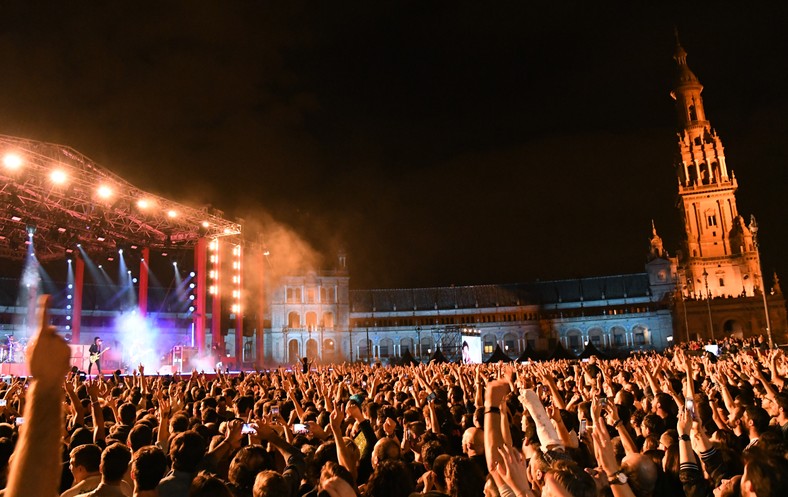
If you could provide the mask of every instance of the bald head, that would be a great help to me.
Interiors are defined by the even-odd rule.
[[[469,427],[464,433],[462,439],[462,444],[463,450],[468,457],[479,455],[484,455],[485,451],[484,444],[484,433],[482,429],[475,427]]]
[[[400,455],[400,446],[393,440],[389,438],[383,438],[378,440],[374,447],[372,455],[372,464],[373,468],[383,461],[390,459],[399,459]]]
[[[658,470],[657,466],[651,458],[642,454],[632,454],[626,456],[622,461],[621,468],[625,472],[629,479],[630,486],[637,497],[649,497],[653,495],[658,475]]]

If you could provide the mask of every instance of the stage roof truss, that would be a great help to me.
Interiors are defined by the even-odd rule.
[[[66,146],[0,135],[0,158],[13,153],[21,159],[19,169],[12,170],[0,165],[0,257],[20,259],[25,255],[24,245],[30,230],[34,230],[36,254],[40,261],[65,258],[67,249],[73,250],[78,242],[87,250],[105,251],[123,246],[145,246],[157,249],[190,248],[202,237],[211,238],[240,236],[242,228],[240,224],[223,218],[221,212],[213,209],[191,207],[142,190],[73,149]],[[53,182],[52,175],[57,169],[65,179],[60,185]],[[98,191],[103,184],[112,193],[102,199]],[[140,207],[140,200],[147,203],[146,208]]]

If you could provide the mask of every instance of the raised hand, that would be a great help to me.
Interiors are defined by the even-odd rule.
[[[70,350],[64,339],[55,333],[55,328],[49,325],[49,316],[48,309],[51,296],[43,295],[38,299],[39,330],[29,347],[29,362],[31,373],[38,385],[59,388],[69,369]]]

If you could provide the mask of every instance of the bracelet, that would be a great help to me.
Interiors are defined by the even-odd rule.
[[[687,434],[683,434],[679,436],[679,440],[687,442],[691,441],[690,436]]]
[[[500,414],[500,408],[496,407],[490,407],[486,409],[485,408],[484,414]]]

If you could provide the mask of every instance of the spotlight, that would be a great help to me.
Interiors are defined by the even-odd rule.
[[[97,190],[97,193],[99,197],[103,199],[107,199],[112,196],[113,192],[111,188],[109,186],[105,185],[100,185]]]
[[[6,168],[10,170],[16,170],[20,168],[22,164],[22,159],[17,155],[12,153],[8,153],[3,158],[3,163]]]
[[[195,296],[193,295],[189,295],[189,300],[193,300],[191,301],[195,300]]]
[[[76,246],[77,248],[81,248],[83,246],[79,243],[77,243]]]
[[[194,312],[195,309],[194,306],[191,306],[188,308],[189,312]]]
[[[70,300],[74,297],[70,294],[68,296],[67,294],[67,299]]]
[[[53,183],[58,185],[63,184],[67,181],[67,174],[62,170],[58,169],[50,172],[50,179]]]
[[[106,238],[102,236],[98,236],[96,241],[103,242],[107,239]]]
[[[190,273],[190,277],[195,277],[196,275],[197,274],[193,271],[191,272]]]
[[[22,218],[18,216],[14,215],[11,218],[12,221],[17,222],[21,221]]]
[[[73,284],[68,284],[68,289],[72,289],[73,288]]]
[[[189,287],[192,289],[194,289],[196,285],[194,283],[190,283]]]
[[[202,223],[202,227],[207,229],[208,228],[210,227],[210,223],[207,221],[203,221]]]
[[[149,200],[145,199],[141,199],[137,201],[137,206],[141,209],[147,209],[151,204]]]
[[[118,252],[121,256],[123,254],[123,250],[121,247],[118,251]]]
[[[26,228],[27,233],[30,238],[32,238],[36,232],[36,226],[34,225],[27,225]]]
[[[136,278],[132,278],[132,282],[135,283],[139,282],[137,281],[139,280],[135,277]]]
[[[173,266],[177,267],[177,261],[173,261]]]
[[[103,269],[103,265],[99,264],[101,265],[98,265],[98,269]]]
[[[70,264],[72,264],[72,259],[67,259],[67,263]]]
[[[177,212],[174,210],[169,210],[167,213],[168,217],[173,218],[177,217]]]
[[[127,274],[131,275],[132,271],[130,269],[129,271],[128,269]]]

